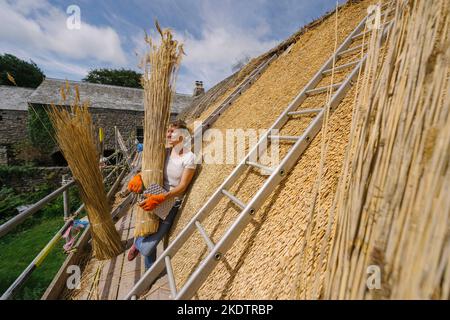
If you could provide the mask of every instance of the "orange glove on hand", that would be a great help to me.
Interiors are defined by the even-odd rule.
[[[143,186],[143,182],[140,174],[138,174],[131,179],[128,185],[128,190],[135,193],[141,193],[142,191]]]
[[[166,200],[166,196],[163,194],[154,195],[150,194],[147,194],[145,195],[146,199],[138,205],[146,211],[150,211],[154,210],[157,206]]]

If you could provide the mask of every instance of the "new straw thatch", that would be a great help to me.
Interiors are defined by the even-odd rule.
[[[156,21],[156,27],[161,37],[159,44],[154,43],[150,37],[146,35],[145,40],[149,46],[150,50],[144,57],[142,65],[144,72],[142,79],[142,83],[144,90],[144,145],[142,165],[142,175],[144,186],[148,187],[151,184],[163,185],[163,172],[165,157],[165,140],[166,130],[169,122],[171,101],[175,91],[175,85],[176,75],[183,51],[181,44],[174,40],[171,31],[167,29],[162,30]],[[157,231],[158,228],[159,218],[151,212],[146,212],[139,207],[137,211],[135,232],[135,236],[146,236]]]
[[[321,153],[321,136],[318,134],[292,171],[256,214],[253,221],[244,231],[200,289],[197,296],[201,299],[295,299],[294,283],[297,277],[297,261],[300,254],[301,237],[308,221],[313,187],[317,176]],[[251,87],[220,116],[212,127],[224,132],[229,128],[256,129],[268,128],[335,50],[336,33],[334,13],[310,29],[304,32],[288,53],[280,55]],[[330,118],[329,127],[330,145],[324,179],[324,207],[330,207],[332,198],[336,189],[350,129],[355,88],[354,87]],[[201,172],[193,183],[191,191],[182,208],[170,239],[177,235],[233,169],[234,165],[203,164]],[[172,259],[177,284],[182,284],[209,251],[200,234],[196,233]],[[237,208],[224,198],[211,215],[202,224],[214,242],[218,242],[237,215]],[[367,1],[346,4],[339,8],[337,44],[341,43],[367,13],[367,7],[377,1]],[[265,180],[258,172],[248,169],[229,191],[247,203]],[[283,128],[281,135],[300,135],[310,122],[312,117],[300,117]],[[308,109],[324,105],[325,95],[309,98],[301,108]],[[336,67],[359,57],[359,53],[339,62]],[[340,82],[347,73],[335,74],[334,83]],[[281,144],[281,151],[285,154],[290,144]],[[326,77],[322,85],[328,85]]]
[[[75,102],[71,105],[69,109],[60,108],[53,105],[48,113],[54,127],[56,139],[75,180],[78,184],[81,197],[86,209],[90,223],[93,242],[94,255],[100,260],[110,259],[120,254],[123,250],[123,245],[119,236],[114,226],[110,212],[110,207],[108,202],[99,167],[99,154],[96,147],[94,135],[94,128],[92,122],[91,116],[88,110],[88,102],[80,103],[78,88],[75,88]],[[61,94],[64,101],[69,88],[61,88]]]

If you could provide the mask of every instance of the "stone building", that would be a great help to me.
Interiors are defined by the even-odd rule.
[[[110,154],[115,147],[115,126],[119,130],[124,139],[134,142],[135,138],[142,141],[143,133],[143,117],[144,113],[143,100],[143,90],[140,89],[73,81],[68,81],[72,91],[67,97],[66,101],[70,103],[74,101],[74,85],[78,86],[81,100],[90,102],[90,109],[96,129],[102,128],[104,133],[104,145],[105,155]],[[7,151],[16,142],[27,137],[26,125],[27,113],[30,106],[35,109],[49,106],[52,104],[61,105],[60,88],[66,85],[66,80],[46,78],[36,90],[2,86],[0,93],[0,111],[2,116],[0,132],[0,146]],[[193,97],[189,95],[176,93],[172,105],[171,119],[175,119],[180,112],[191,104]],[[54,159],[60,158],[56,154]]]
[[[27,130],[28,107],[27,102],[34,89],[0,85],[0,164],[7,164],[8,160],[11,156],[11,150],[14,145],[21,142],[27,138],[26,130]]]

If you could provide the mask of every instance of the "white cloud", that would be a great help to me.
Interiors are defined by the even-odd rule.
[[[89,60],[94,66],[93,62],[99,62],[114,65],[121,65],[128,61],[122,48],[120,38],[116,31],[109,27],[102,27],[91,25],[83,21],[83,12],[81,12],[81,30],[69,30],[66,25],[68,15],[60,9],[53,6],[45,1],[23,0],[11,2],[0,0],[0,20],[2,24],[0,31],[0,52],[5,52],[24,55],[28,52],[28,58],[32,58],[37,61],[42,60],[54,60],[56,66],[71,65],[80,72],[80,67],[75,67],[76,60]]]
[[[254,57],[266,51],[276,45],[277,41],[263,41],[259,39],[257,35],[246,30],[233,30],[223,27],[216,27],[214,28],[205,28],[200,39],[195,38],[189,34],[185,34],[184,39],[186,55],[183,60],[183,64],[187,72],[181,77],[179,82],[182,87],[193,86],[194,80],[203,80],[207,86],[211,86],[222,80],[232,73],[232,65],[244,56]]]
[[[263,17],[259,17],[254,26],[248,26],[242,25],[239,15],[235,13],[235,8],[225,4],[219,7],[209,5],[206,1],[201,11],[202,23],[198,25],[200,36],[195,36],[186,31],[174,30],[175,38],[183,41],[186,54],[183,58],[182,65],[183,69],[179,76],[177,83],[177,92],[192,93],[195,80],[202,80],[208,88],[232,74],[232,66],[239,60],[246,56],[253,58],[276,46],[279,40],[266,40],[271,32],[270,25]],[[133,37],[136,52],[141,55],[146,49],[143,34]],[[156,37],[155,33],[150,33],[151,37]]]
[[[67,15],[64,8],[57,7],[48,1],[22,0],[0,0],[0,19],[2,23],[0,30],[0,53],[8,52],[27,60],[31,58],[43,69],[48,76],[80,79],[85,76],[89,69],[97,67],[129,67],[135,69],[139,60],[133,56],[133,51],[143,54],[145,47],[142,29],[134,25],[135,21],[128,18],[134,14],[118,15],[112,10],[107,15],[110,24],[122,32],[121,36],[111,27],[96,26],[83,21],[83,7],[81,7],[81,15],[82,25],[81,30],[70,30],[66,28]],[[176,38],[184,42],[186,55],[183,60],[177,84],[177,92],[192,93],[195,80],[203,80],[207,89],[232,74],[232,65],[245,56],[254,57],[274,47],[281,39],[274,40],[268,16],[256,10],[264,7],[268,0],[236,1],[195,1],[195,17],[192,13],[177,17],[182,25],[189,26],[191,32],[180,29],[174,30]],[[123,51],[123,47],[127,48],[128,52]]]

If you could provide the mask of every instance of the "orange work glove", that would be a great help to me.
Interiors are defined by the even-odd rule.
[[[150,194],[147,194],[145,195],[146,199],[138,205],[146,211],[150,211],[154,210],[157,206],[166,200],[166,196],[163,194],[154,195]]]
[[[138,174],[131,179],[128,185],[128,190],[135,193],[141,193],[142,191],[143,186],[143,182],[140,174]]]

